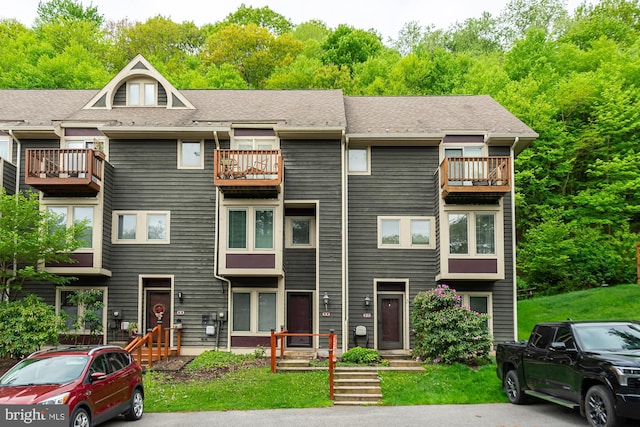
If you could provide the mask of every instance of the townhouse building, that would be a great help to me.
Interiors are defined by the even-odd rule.
[[[142,56],[137,56],[100,90],[0,90],[0,176],[6,192],[39,191],[42,209],[54,210],[68,224],[84,219],[89,229],[71,264],[42,265],[49,271],[78,278],[66,288],[39,284],[26,287],[62,311],[76,315],[84,310],[70,302],[69,293],[83,289],[99,289],[104,300],[102,342],[122,341],[124,324],[136,322],[142,332],[156,325],[182,324],[182,353],[193,354],[212,348],[241,352],[268,346],[272,329],[301,333],[337,332],[340,352],[359,344],[377,349],[408,353],[412,346],[410,315],[415,294],[444,283],[457,290],[472,309],[490,314],[489,326],[496,340],[511,340],[516,336],[516,311],[513,161],[538,135],[489,96],[346,96],[339,90],[178,90]],[[289,337],[287,347],[316,349],[325,345],[317,337]]]

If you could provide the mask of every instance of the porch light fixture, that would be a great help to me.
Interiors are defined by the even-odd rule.
[[[371,299],[369,295],[367,295],[364,299],[365,306],[368,307],[370,306],[372,300]]]
[[[327,292],[325,292],[323,297],[323,301],[325,306],[325,311],[328,311],[328,306],[330,297],[329,296]]]
[[[178,298],[180,303],[182,304],[184,299],[184,295],[183,292],[179,291],[178,294]]]

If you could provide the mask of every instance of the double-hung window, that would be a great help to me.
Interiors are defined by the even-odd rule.
[[[115,211],[113,214],[113,222],[114,230],[112,236],[112,242],[119,244],[166,244],[170,243],[170,212],[166,211]]]
[[[485,314],[489,316],[488,323],[489,330],[492,331],[493,327],[492,316],[492,297],[491,293],[479,292],[462,292],[458,294],[462,297],[462,305],[471,308],[469,309],[478,313]]]
[[[254,208],[228,208],[228,249],[235,250],[274,250],[274,208],[268,208],[256,207]]]
[[[449,212],[448,217],[449,245],[449,254],[462,255],[496,255],[496,214],[492,212]]]
[[[56,223],[55,227],[69,227],[76,223],[84,222],[85,227],[82,233],[78,238],[80,244],[80,248],[85,249],[89,249],[93,248],[94,211],[94,207],[90,206],[48,206],[47,210],[55,215]]]
[[[378,218],[378,247],[389,249],[430,249],[435,248],[435,219],[432,217],[405,217],[403,216],[393,217],[382,216]]]
[[[277,292],[264,290],[240,290],[232,292],[232,332],[242,332],[254,334],[265,334],[276,328],[277,314]]]

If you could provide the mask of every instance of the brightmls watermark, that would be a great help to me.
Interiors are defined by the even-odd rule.
[[[66,427],[68,424],[68,405],[0,405],[0,425],[4,427],[25,426],[52,427]]]

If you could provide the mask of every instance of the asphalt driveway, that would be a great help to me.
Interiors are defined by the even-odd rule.
[[[200,426],[251,427],[255,426],[266,427],[334,427],[339,426],[360,427],[385,426],[398,427],[402,426],[467,427],[552,427],[587,426],[587,422],[579,413],[556,405],[545,403],[535,403],[522,406],[507,404],[457,405],[348,407],[338,406],[325,408],[242,411],[195,412],[185,413],[146,413],[141,419],[133,424],[119,419],[104,424],[105,427],[171,427],[177,426],[192,427]],[[639,422],[629,422],[628,427],[640,426]]]

